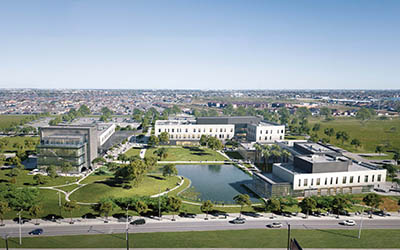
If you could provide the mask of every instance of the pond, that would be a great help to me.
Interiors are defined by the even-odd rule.
[[[210,200],[219,203],[230,204],[234,204],[233,197],[241,193],[249,195],[253,203],[260,203],[259,199],[252,193],[242,186],[252,181],[252,177],[246,174],[235,166],[231,165],[176,165],[179,175],[189,178],[191,181],[191,188],[181,194],[185,197],[201,201]]]

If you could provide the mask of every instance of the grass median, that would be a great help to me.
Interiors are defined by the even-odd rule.
[[[138,233],[130,234],[130,247],[141,248],[252,248],[286,248],[287,240],[287,231],[282,229],[253,229],[249,230],[204,231],[190,232],[170,232],[148,233]],[[357,248],[361,249],[370,248],[400,248],[400,230],[379,229],[371,230],[363,230],[361,239],[357,238],[358,230],[324,230],[292,230],[292,235],[300,244],[304,248]],[[74,248],[78,247],[83,248],[121,248],[126,247],[125,234],[106,234],[102,235],[70,236],[45,237],[47,236],[23,238],[23,244],[19,247],[17,238],[10,238],[9,243],[10,247],[15,248]],[[0,247],[6,246],[2,238]]]

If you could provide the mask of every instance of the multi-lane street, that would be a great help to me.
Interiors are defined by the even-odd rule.
[[[177,221],[164,220],[160,222],[153,220],[147,220],[147,224],[138,226],[129,225],[129,233],[155,232],[197,231],[220,230],[253,229],[260,229],[273,230],[265,226],[273,222],[282,222],[282,228],[287,228],[287,224],[290,224],[292,229],[358,229],[360,224],[360,218],[355,218],[341,217],[340,219],[330,218],[311,218],[307,219],[297,218],[287,218],[281,217],[276,219],[262,218],[248,218],[245,224],[233,224],[229,223],[229,219],[213,219],[208,221],[199,219],[180,219]],[[126,229],[126,224],[122,222],[102,223],[79,222],[75,224],[71,225],[65,222],[61,224],[53,223],[48,223],[37,226],[30,224],[25,224],[21,226],[22,236],[28,236],[29,232],[36,228],[40,228],[44,229],[44,235],[50,236],[63,235],[109,234],[114,233],[123,233]],[[400,229],[400,218],[396,217],[378,218],[370,219],[364,218],[362,228],[369,229]],[[4,226],[0,228],[0,235],[4,236],[7,234],[12,237],[19,236],[19,228],[17,224]],[[346,219],[354,219],[357,224],[356,226],[344,226],[339,223]]]

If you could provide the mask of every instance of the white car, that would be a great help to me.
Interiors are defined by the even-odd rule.
[[[272,223],[267,225],[267,227],[272,228],[281,228],[282,227],[282,223],[278,222],[274,222]]]
[[[342,222],[343,225],[348,226],[355,226],[356,224],[357,223],[353,220],[346,220]]]

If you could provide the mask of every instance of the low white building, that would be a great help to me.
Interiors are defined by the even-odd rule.
[[[155,135],[157,136],[164,132],[168,133],[171,141],[198,141],[201,137],[201,135],[213,136],[223,141],[230,139],[234,137],[234,124],[198,124],[192,120],[158,120],[155,124]]]
[[[249,141],[253,141],[263,143],[268,143],[277,141],[284,140],[285,134],[285,126],[283,125],[279,125],[262,121],[263,122],[261,122],[257,124],[249,124],[247,128],[248,132],[247,136]]]
[[[115,132],[116,126],[114,123],[105,123],[101,124],[98,124],[97,129],[98,127],[98,145],[100,146],[104,144]]]

